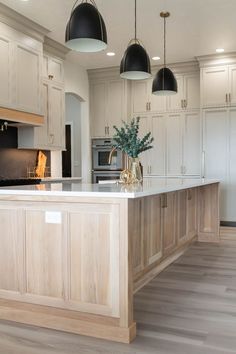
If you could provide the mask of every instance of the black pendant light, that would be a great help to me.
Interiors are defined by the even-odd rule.
[[[166,18],[170,16],[170,12],[161,12],[160,15],[164,20],[164,67],[158,71],[153,81],[152,89],[152,93],[155,95],[172,95],[177,93],[178,89],[177,82],[175,77],[173,73],[170,69],[166,67]]]
[[[93,0],[91,0],[91,3],[82,1],[77,7],[75,7],[78,1],[76,0],[71,12],[70,18],[66,28],[66,32],[65,37],[66,46],[73,50],[81,52],[97,52],[103,50],[107,47],[107,34],[105,25],[104,21]]]
[[[125,52],[122,59],[120,66],[120,76],[125,79],[134,80],[140,80],[149,78],[151,75],[151,69],[150,60],[148,55],[146,51],[137,38],[137,27],[136,22],[137,16],[137,11],[136,0],[135,1],[135,37],[129,43],[128,47]]]

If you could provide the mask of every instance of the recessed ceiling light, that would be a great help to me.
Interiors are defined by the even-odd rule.
[[[222,48],[217,48],[216,51],[218,53],[223,53],[224,51],[224,49]]]
[[[115,56],[115,53],[113,52],[107,52],[107,54],[106,52],[107,56]]]
[[[159,56],[155,56],[151,58],[153,59],[152,60],[156,61],[160,60],[160,57]]]

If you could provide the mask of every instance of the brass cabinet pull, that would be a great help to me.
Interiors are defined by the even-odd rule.
[[[146,111],[148,111],[148,101],[146,104]]]
[[[181,107],[183,110],[183,100],[181,100]]]
[[[187,108],[187,100],[183,100],[185,101],[185,108]]]
[[[226,94],[226,103],[228,103],[228,94]]]
[[[48,75],[49,80],[53,80],[54,76],[52,75]]]
[[[231,103],[231,93],[229,93],[229,103]]]

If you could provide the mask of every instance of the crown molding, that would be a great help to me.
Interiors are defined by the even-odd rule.
[[[66,56],[71,50],[65,46],[54,40],[46,36],[44,39],[43,47],[44,51],[45,52],[53,55],[65,60]]]
[[[197,56],[196,58],[198,61],[201,68],[205,67],[214,66],[231,64],[235,64],[236,62],[236,52],[227,52],[229,53],[215,54],[201,56]]]
[[[25,34],[30,36],[41,42],[45,41],[44,40],[44,36],[51,32],[47,29],[32,21],[26,17],[20,14],[14,10],[5,5],[1,3],[0,4],[0,22],[4,23],[17,30],[24,33]]]
[[[120,68],[116,66],[117,67],[113,67],[94,69],[87,69],[89,80],[102,79],[110,78],[113,79],[119,79],[120,77]],[[167,66],[176,74],[186,73],[191,72],[199,72],[199,65],[197,61],[197,60],[193,61],[181,62],[169,64]],[[163,67],[163,65],[156,65],[151,68],[152,73],[152,77],[155,77],[154,76],[159,69]],[[131,80],[126,80],[129,81]]]

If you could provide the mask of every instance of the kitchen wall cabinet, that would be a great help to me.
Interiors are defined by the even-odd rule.
[[[44,54],[43,59],[43,77],[44,79],[48,79],[54,82],[60,83],[64,83],[64,69],[63,60],[62,60],[58,58],[52,57],[46,54]]]
[[[174,113],[143,115],[140,118],[140,137],[143,137],[149,130],[154,138],[153,147],[154,148],[141,154],[140,157],[144,170],[144,175],[163,176],[200,176],[201,168],[200,160],[201,156],[201,128],[200,115],[199,111],[189,111],[187,112],[179,112]]]
[[[204,108],[225,107],[232,106],[236,105],[236,65],[219,65],[219,66],[203,68],[201,72],[201,91],[202,107]]]
[[[10,27],[0,22],[0,55],[1,59],[0,72],[1,85],[0,94],[0,105],[7,108],[42,115],[42,60],[43,52],[42,43],[37,40],[17,31]]]
[[[131,108],[133,116],[147,112],[159,112],[157,113],[186,110],[199,109],[200,105],[200,79],[198,71],[197,73],[182,74],[176,75],[176,79],[178,84],[178,90],[177,94],[170,96],[158,96],[152,94],[152,80],[136,81],[132,82],[131,87]]]
[[[64,86],[53,82],[50,80],[44,80],[43,85],[43,93],[44,115],[44,125],[41,127],[18,127],[18,147],[21,148],[39,149],[52,150],[63,150],[65,147],[65,97]]]
[[[126,105],[127,107],[126,96],[126,81],[119,79],[114,79],[110,78],[106,80],[94,80],[90,85],[90,91],[91,97],[90,101],[91,105],[91,133],[92,137],[112,137],[114,133],[113,125],[121,126],[123,120],[127,120],[127,112]]]

